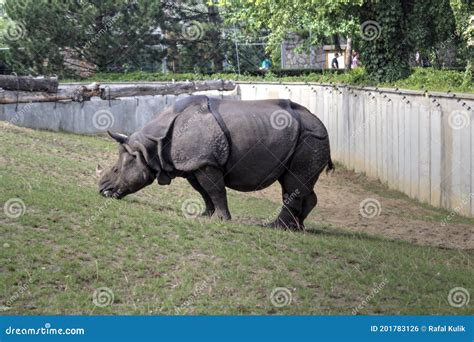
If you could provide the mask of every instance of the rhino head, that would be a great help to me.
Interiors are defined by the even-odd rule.
[[[129,137],[123,134],[107,132],[113,139],[119,143],[119,154],[117,162],[110,168],[104,171],[99,165],[95,173],[100,176],[99,185],[99,190],[100,194],[106,197],[110,197],[120,199],[129,194],[134,193],[143,188],[151,184],[160,172],[160,167],[157,161],[150,157],[149,151],[150,147],[145,147],[139,134],[135,133]]]

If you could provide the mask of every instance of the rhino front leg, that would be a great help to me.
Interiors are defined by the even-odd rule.
[[[200,184],[197,179],[191,176],[187,178],[188,181],[195,190],[199,192],[203,199],[206,207],[204,213],[203,211],[202,216],[212,216],[215,211],[215,207],[210,196],[209,195]]]
[[[216,216],[221,219],[226,220],[230,220],[231,216],[228,207],[227,200],[226,191],[223,172],[216,168],[207,166],[202,168],[195,172],[195,176],[197,180],[202,187],[209,196],[214,204],[215,210],[213,216]]]

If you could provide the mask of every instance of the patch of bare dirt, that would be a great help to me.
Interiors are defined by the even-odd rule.
[[[382,187],[377,181],[368,179],[350,171],[340,169],[329,175],[322,174],[317,184],[315,190],[318,197],[318,205],[307,219],[306,223],[312,222],[320,224],[328,224],[354,232],[361,232],[374,235],[381,235],[389,238],[407,241],[415,244],[432,246],[444,248],[470,250],[474,249],[474,224],[451,222],[445,225],[441,225],[441,220],[444,216],[443,212],[425,207],[403,196],[382,196],[365,188]],[[279,184],[275,184],[251,196],[270,199],[276,202],[281,198],[281,192]],[[361,203],[366,203],[365,209],[361,209]]]

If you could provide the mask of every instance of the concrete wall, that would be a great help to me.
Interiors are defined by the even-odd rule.
[[[329,85],[293,84],[239,84],[242,100],[277,98],[288,98],[305,106],[324,122],[329,132],[333,158],[347,167],[374,177],[387,184],[390,188],[398,190],[417,200],[458,212],[467,216],[474,216],[474,96],[466,94],[430,94],[413,91],[396,91],[392,89],[365,89],[344,87],[338,88]]]
[[[31,128],[45,129],[55,131],[63,131],[81,134],[93,134],[110,130],[130,134],[141,128],[157,114],[180,98],[190,96],[185,94],[178,96],[171,95],[161,96],[147,96],[104,101],[97,98],[82,103],[72,102],[14,104],[0,105],[0,120],[7,121],[20,126]],[[217,91],[201,92],[215,97],[237,97],[231,92],[221,93]]]

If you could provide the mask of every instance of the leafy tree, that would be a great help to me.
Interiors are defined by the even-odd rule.
[[[145,65],[157,66],[166,56],[169,69],[176,71],[205,71],[217,72],[221,71],[225,45],[222,41],[220,31],[221,19],[215,7],[207,4],[202,0],[175,1],[137,0],[118,1],[114,0],[71,0],[66,2],[58,0],[6,0],[5,6],[9,17],[18,27],[18,37],[6,40],[11,52],[11,63],[17,71],[41,74],[54,73],[63,74],[67,72],[66,64],[76,59],[64,58],[72,54],[79,60],[89,62],[96,71],[120,70],[124,71],[140,69]]]
[[[461,38],[461,54],[465,56],[466,60],[465,83],[471,83],[474,64],[474,2],[471,0],[450,0],[450,4],[454,15],[457,35]]]
[[[222,71],[222,67],[226,43],[221,34],[222,26],[222,21],[216,7],[201,0],[190,0],[183,2],[176,2],[170,1],[164,3],[165,11],[168,15],[162,26],[167,47],[168,64],[172,71],[177,72],[218,72]]]
[[[349,42],[354,38],[354,44],[361,49],[361,61],[365,65],[371,80],[390,82],[407,76],[410,72],[409,63],[410,52],[420,49],[426,52],[438,52],[435,48],[454,32],[453,15],[447,0],[313,0],[309,1],[301,0],[257,0],[255,1],[222,1],[226,19],[232,23],[244,22],[253,28],[261,29],[265,27],[270,30],[269,49],[273,49],[285,39],[289,33],[299,33],[303,40],[302,46],[321,45],[331,38],[337,42],[338,37],[347,37]],[[462,8],[467,11],[466,3],[472,4],[472,0],[450,0],[462,3]]]
[[[460,37],[456,31],[454,16],[450,5],[449,0],[426,0],[424,1],[417,1],[413,3],[413,7],[411,12],[408,16],[408,27],[407,36],[410,47],[413,51],[418,51],[424,56],[430,56],[432,65],[438,68],[444,66],[446,58],[443,56],[459,50],[460,46]],[[448,56],[451,61],[453,56]],[[460,53],[457,57],[462,56]],[[453,62],[449,61],[450,65]]]
[[[302,47],[307,48],[311,45],[317,45],[327,41],[329,36],[338,45],[338,37],[342,36],[351,39],[359,30],[358,14],[364,0],[321,0],[317,1],[283,0],[279,1],[267,0],[258,1],[239,1],[228,4],[224,1],[223,11],[227,21],[233,24],[245,23],[248,28],[256,31],[266,29],[270,31],[268,45],[272,49],[278,49],[279,45],[287,36],[289,32],[298,34],[303,39]]]
[[[474,2],[471,0],[450,0],[450,5],[452,9],[454,15],[456,27],[461,36],[465,41],[467,45],[471,46],[474,45],[472,41],[474,37]]]
[[[384,0],[380,0],[372,4],[365,4],[361,12],[362,31],[373,21],[374,29],[373,36],[367,36],[368,32],[363,33],[363,39],[361,45],[361,58],[365,65],[370,78],[378,82],[389,82],[404,78],[408,76],[410,72],[409,61],[409,44],[406,33],[406,13],[411,8],[404,8],[402,1]]]
[[[114,66],[131,62],[143,50],[145,46],[159,43],[159,36],[152,33],[163,16],[163,12],[160,4],[152,0],[124,1],[119,7],[114,0],[99,1],[89,0],[76,0],[64,2],[55,0],[6,0],[5,6],[8,17],[12,19],[17,26],[17,35],[13,37],[7,35],[7,43],[10,48],[11,56],[11,64],[19,71],[27,71],[40,74],[64,72],[64,53],[68,51],[93,64],[100,70],[107,70]]]

